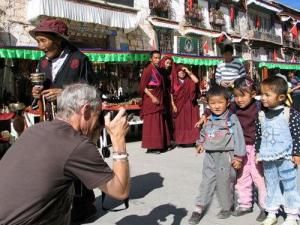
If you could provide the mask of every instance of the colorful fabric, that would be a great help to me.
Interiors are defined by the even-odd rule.
[[[283,110],[279,115],[271,119],[264,117],[262,121],[260,118],[261,130],[261,142],[260,146],[258,159],[262,161],[272,161],[277,160],[281,158],[291,159],[292,153],[292,145],[293,143],[291,134],[288,123]]]
[[[281,205],[284,207],[284,211],[288,214],[298,214],[300,206],[300,198],[299,194],[297,190],[297,171],[293,162],[289,160],[283,159],[282,160],[270,161],[263,161],[264,174],[266,183],[267,190],[266,205],[266,211],[278,211]],[[280,187],[280,182],[282,185],[282,190]]]
[[[208,121],[202,128],[200,134],[200,138],[199,143],[202,143],[206,151],[230,151],[234,150],[234,154],[237,156],[244,156],[246,153],[246,148],[242,129],[240,124],[236,115],[233,114],[229,117],[229,111],[225,111],[222,115],[213,117],[212,116],[208,117]]]
[[[242,168],[238,171],[238,175],[237,182],[235,186],[237,197],[238,206],[244,208],[252,208],[253,198],[253,183],[258,191],[258,201],[259,205],[263,210],[265,207],[266,189],[263,174],[262,163],[256,163],[255,150],[254,145],[247,145],[246,148],[247,154],[243,157]]]

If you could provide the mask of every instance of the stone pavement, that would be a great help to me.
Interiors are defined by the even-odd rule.
[[[106,212],[101,209],[101,191],[95,190],[97,197],[97,203],[98,213],[94,221],[86,224],[101,225],[109,225],[113,224],[120,225],[175,225],[186,224],[194,207],[194,200],[197,194],[199,185],[201,180],[201,173],[203,156],[199,155],[197,156],[193,148],[176,148],[173,150],[159,155],[153,154],[146,154],[144,149],[141,149],[141,142],[132,142],[127,145],[130,163],[132,182],[130,198],[130,205],[128,209],[115,212]],[[219,210],[215,199],[206,215],[199,224],[204,225],[255,225],[261,224],[254,220],[260,211],[256,205],[253,213],[238,218],[234,217],[224,220],[220,220],[215,217]],[[124,208],[123,202],[108,200],[105,203],[105,207],[111,207]],[[106,161],[111,165],[111,158]],[[280,219],[280,224],[282,223],[282,219]]]

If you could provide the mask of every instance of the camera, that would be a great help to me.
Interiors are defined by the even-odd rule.
[[[101,148],[103,149],[101,150],[102,152],[102,156],[105,158],[109,158],[111,154],[111,153],[108,147],[106,146]]]
[[[106,113],[110,113],[110,119],[111,121],[115,118],[119,111],[117,110],[113,110],[115,111],[109,111],[111,112],[106,111],[102,111],[99,117],[99,127],[104,127],[105,125],[105,121],[104,117],[108,114]],[[109,147],[107,145],[107,141],[102,142],[102,144],[98,139],[97,145],[101,147],[101,153],[104,159],[105,158],[109,158],[111,154]],[[130,113],[129,115],[125,114],[124,116],[126,116],[127,120],[128,121],[132,120],[134,116],[134,113]],[[104,133],[103,131],[103,135],[107,135]],[[101,140],[103,141],[103,139]]]

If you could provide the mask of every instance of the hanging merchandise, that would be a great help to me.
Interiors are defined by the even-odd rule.
[[[234,23],[235,17],[235,9],[233,5],[230,7],[230,19],[231,23]]]
[[[208,41],[206,40],[203,45],[202,47],[203,49],[203,53],[208,54],[209,50],[209,48]]]
[[[290,31],[295,39],[296,38],[298,37],[298,32],[297,23],[294,25],[293,26],[290,30]]]
[[[216,39],[216,43],[219,44],[223,42],[226,38],[226,37],[223,33]]]
[[[291,63],[296,63],[297,62],[296,59],[294,52],[291,59]]]
[[[256,16],[255,25],[256,28],[260,28],[261,24],[260,17],[258,16]]]
[[[278,57],[276,49],[274,49],[273,54],[273,61],[277,61]]]
[[[190,11],[193,7],[193,0],[187,0],[188,8]]]

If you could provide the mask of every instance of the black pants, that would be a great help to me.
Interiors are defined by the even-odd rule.
[[[300,93],[296,93],[298,94],[293,94],[292,98],[293,100],[293,106],[296,110],[300,111]]]
[[[73,204],[71,214],[71,218],[72,222],[78,222],[83,221],[93,214],[96,213],[96,208],[93,204],[95,200],[95,196],[93,190],[89,190],[81,181],[77,180],[74,184],[75,190],[75,195],[73,199]]]
[[[4,142],[6,143],[0,143],[0,159],[2,159],[2,158],[8,149],[9,149],[10,145],[8,142]]]

